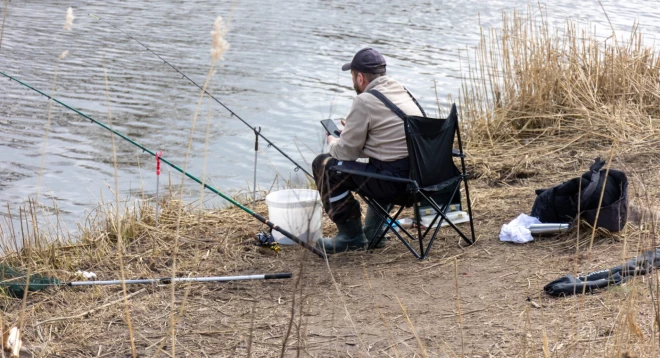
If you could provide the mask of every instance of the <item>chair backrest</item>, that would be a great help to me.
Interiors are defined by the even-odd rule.
[[[369,92],[380,100],[403,120],[405,129],[407,146],[410,160],[410,179],[415,180],[420,188],[430,187],[459,176],[460,172],[453,161],[453,144],[458,125],[458,116],[456,105],[453,103],[448,118],[428,118],[411,93],[407,92],[420,109],[424,116],[409,116],[405,113],[380,92],[372,89]],[[461,150],[459,136],[459,149]]]
[[[406,116],[405,121],[406,138],[410,161],[410,178],[416,181],[420,188],[429,187],[459,176],[460,172],[454,163],[452,151],[458,124],[458,116],[455,104],[453,103],[449,116],[445,118],[436,118],[412,116]]]

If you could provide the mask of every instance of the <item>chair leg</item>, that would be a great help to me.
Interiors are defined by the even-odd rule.
[[[408,249],[417,259],[423,259],[423,258],[410,244],[407,240],[403,238],[399,232],[395,231],[394,232],[394,233],[397,237]],[[414,240],[414,238],[408,231],[403,228],[400,228],[400,231],[403,231],[406,235],[408,237],[412,240]]]
[[[468,245],[474,244],[475,240],[475,236],[473,220],[468,188],[466,178],[463,178],[458,181],[449,200],[440,208],[437,203],[430,198],[423,194],[422,195],[438,213],[427,230],[424,232],[424,236],[426,236],[437,220],[439,215],[441,218],[431,239],[433,241],[437,234],[437,228],[439,228],[444,220],[455,230]],[[453,199],[460,188],[461,181],[466,181],[466,198],[468,206],[468,211],[470,226],[471,240],[448,219],[446,215],[446,208]],[[430,246],[427,246],[427,253]]]
[[[418,193],[417,192],[413,195],[414,199],[414,203],[413,207],[415,219],[415,225],[417,229],[418,238],[421,256],[421,260],[425,258],[424,251],[423,238],[425,237],[422,235],[421,228],[421,216],[419,212],[418,202],[419,203],[418,197]]]
[[[468,213],[470,220],[471,240],[466,240],[470,246],[476,242],[475,233],[473,221],[473,217],[471,207],[471,203],[469,194],[469,190],[465,160],[465,156],[461,155],[460,159],[462,172],[461,176],[465,184],[466,199],[468,207]],[[455,128],[455,133],[458,141],[459,149],[460,153],[463,154],[463,150],[461,137],[460,132],[460,126],[457,125]]]
[[[445,203],[440,208],[434,200],[423,194],[419,194],[431,204],[434,209],[438,212],[430,224],[419,238],[420,238],[420,246],[422,254],[421,257],[423,259],[427,257],[441,227],[443,222],[444,221],[448,222],[459,234],[463,239],[469,242],[459,229],[457,229],[449,220],[446,215],[447,209],[460,189],[460,181],[458,181],[454,187],[452,193]],[[429,232],[435,226],[435,228],[425,248],[423,248],[422,242],[423,238],[426,238]],[[435,224],[438,221],[436,226]]]
[[[441,208],[441,209],[446,215],[446,211],[449,205],[453,200],[460,187],[460,180],[455,187],[449,199],[445,202]],[[433,221],[431,223],[422,236],[426,237],[426,236],[430,230],[434,225],[436,221],[440,216],[440,223],[439,221],[437,227],[441,226],[443,220],[439,214],[436,214]]]
[[[441,211],[437,204],[433,201],[431,200],[429,201],[432,206],[442,217],[459,235],[463,239],[470,245],[472,245],[473,241],[468,238],[451,220],[449,220],[445,213]],[[472,235],[474,235],[474,231],[472,231]],[[470,220],[472,220],[472,217],[470,217]]]
[[[374,200],[360,195],[365,202],[376,211],[379,216],[384,220],[389,220],[387,227],[381,234],[378,240],[373,241],[369,244],[368,249],[370,252],[379,243],[388,231],[392,231],[395,235],[408,249],[417,259],[422,259],[422,257],[401,234],[402,231],[411,241],[414,241],[414,236],[408,232],[405,228],[399,226],[399,231],[393,230],[393,226],[406,205],[401,205],[394,215],[392,216]]]
[[[476,240],[475,237],[475,232],[474,228],[472,212],[471,207],[471,203],[469,193],[468,181],[464,173],[464,177],[463,180],[465,184],[465,188],[466,198],[468,209],[468,213],[470,220],[471,237],[472,241],[468,240],[468,244],[470,245],[474,244]]]
[[[426,257],[428,254],[432,245],[437,237],[437,235],[441,226],[443,220],[442,216],[440,220],[440,221],[436,227],[430,239],[423,256]],[[437,216],[441,216],[439,213]],[[428,233],[428,229],[431,229],[429,227],[427,230]],[[432,224],[431,227],[433,226]]]
[[[471,246],[474,242],[474,230],[471,207],[467,184],[466,187],[466,200],[468,200],[468,213],[470,216],[471,240],[448,218],[445,211],[449,204],[460,188],[460,180],[454,189],[450,200],[441,207],[429,197],[422,193],[416,193],[411,196],[413,200],[413,207],[417,233],[417,240],[419,244],[419,253],[410,245],[415,240],[414,236],[403,227],[399,227],[399,231],[393,230],[393,226],[406,205],[401,205],[393,216],[375,200],[360,195],[365,202],[377,213],[380,218],[381,225],[389,220],[386,229],[382,231],[378,237],[369,238],[370,240],[368,247],[369,252],[375,248],[375,247],[383,238],[388,231],[392,231],[397,237],[417,259],[425,259],[428,255],[433,244],[436,238],[442,223],[446,221],[460,236],[464,240]],[[428,228],[422,234],[421,223],[421,217],[418,204],[419,195],[425,198],[438,213]],[[431,236],[428,243],[424,246],[424,239],[431,229],[438,218],[440,219]],[[402,232],[410,241],[403,237]]]

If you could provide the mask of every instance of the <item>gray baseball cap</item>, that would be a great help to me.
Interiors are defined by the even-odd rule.
[[[372,73],[377,74],[386,72],[386,62],[384,58],[377,50],[370,48],[364,48],[357,52],[352,61],[343,65],[342,68],[343,71],[354,70],[363,73]]]

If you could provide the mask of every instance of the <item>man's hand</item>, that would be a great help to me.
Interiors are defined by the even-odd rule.
[[[341,139],[330,135],[328,135],[327,138],[326,142],[328,145],[333,142],[339,141]]]

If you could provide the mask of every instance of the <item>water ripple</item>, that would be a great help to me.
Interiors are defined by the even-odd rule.
[[[517,0],[439,2],[426,0],[395,1],[315,0],[281,1],[247,0],[238,2],[227,38],[231,47],[220,64],[209,88],[221,101],[253,125],[262,127],[262,133],[301,164],[310,161],[323,150],[323,131],[317,122],[323,118],[345,116],[354,95],[349,75],[340,70],[341,64],[350,60],[357,49],[368,45],[378,48],[388,59],[388,72],[414,92],[422,105],[432,110],[436,108],[434,82],[444,105],[448,94],[457,97],[461,78],[458,54],[474,47],[479,39],[479,25],[499,27],[502,11],[527,9],[527,1]],[[119,31],[86,15],[92,12],[138,38],[201,85],[209,70],[209,33],[216,15],[229,16],[230,3],[195,0],[183,2],[145,2],[134,0],[91,0],[74,9],[77,17],[72,32],[62,31],[68,1],[23,0],[10,3],[0,57],[0,70],[29,83],[102,122],[108,122],[108,106],[116,129],[154,150],[161,148],[172,162],[183,165],[200,91],[168,66]],[[84,211],[95,206],[101,195],[110,196],[108,185],[114,174],[110,133],[55,103],[51,112],[51,127],[46,149],[42,184],[70,222],[82,220]],[[48,115],[48,99],[4,78],[0,82],[0,198],[15,209],[36,190]],[[221,106],[205,99],[200,108],[187,165],[191,172],[202,175],[206,124],[210,117],[207,176],[222,190],[246,187],[252,177],[254,134]],[[155,191],[154,159],[124,141],[117,142],[120,191],[127,195],[142,186],[150,193]],[[635,0],[604,5],[617,31],[625,35],[637,19],[651,42],[657,32],[660,4]],[[604,37],[612,32],[598,4],[559,0],[545,5],[552,24],[561,26],[568,16],[586,24],[595,24]],[[258,184],[269,188],[275,177],[301,179],[303,174],[293,172],[293,165],[264,143],[260,146]],[[70,55],[58,63],[57,57],[66,49]],[[56,89],[52,89],[57,67]],[[104,80],[107,71],[108,91]]]

